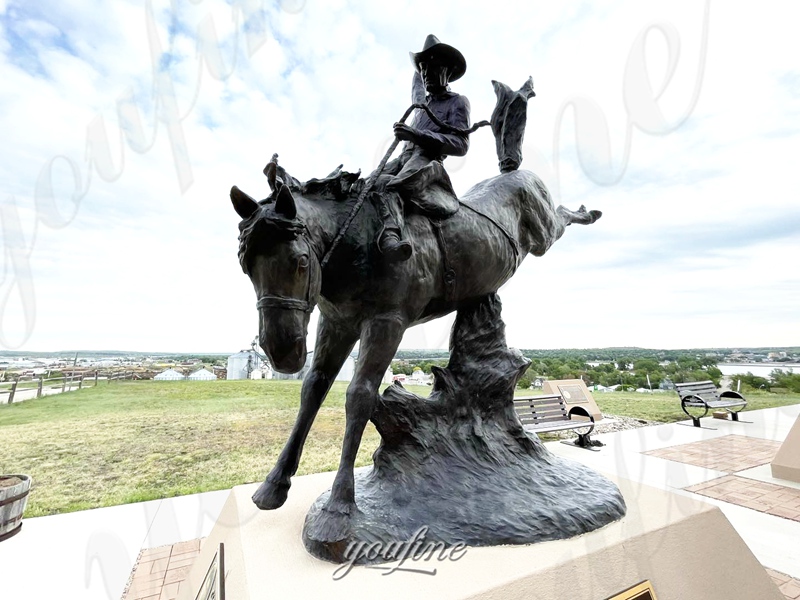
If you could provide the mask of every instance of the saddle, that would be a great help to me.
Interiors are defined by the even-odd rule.
[[[387,186],[387,189],[399,192],[403,198],[412,204],[423,215],[436,220],[447,219],[458,211],[460,205],[449,177],[441,162],[433,161],[419,169],[397,179]]]

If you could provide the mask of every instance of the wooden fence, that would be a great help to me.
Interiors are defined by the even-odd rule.
[[[31,379],[0,383],[0,404],[4,403],[4,396],[7,396],[5,403],[9,404],[13,403],[16,396],[20,400],[31,398],[22,398],[23,395],[38,398],[48,395],[82,389],[84,387],[93,387],[104,381],[108,384],[112,381],[126,379],[134,379],[134,371],[102,374],[96,371],[92,374],[85,373],[65,375],[60,377]],[[29,393],[36,389],[35,396]]]

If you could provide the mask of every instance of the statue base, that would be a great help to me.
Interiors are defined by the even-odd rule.
[[[307,515],[303,538],[307,550],[318,558],[338,563],[352,560],[346,549],[359,544],[365,547],[376,542],[409,540],[423,527],[426,532],[426,540],[450,547],[460,543],[473,547],[512,544],[522,544],[569,538],[606,526],[625,515],[625,503],[615,484],[583,464],[554,455],[533,435],[527,434],[519,426],[512,432],[505,416],[473,419],[471,415],[454,416],[436,402],[420,398],[393,385],[385,392],[375,421],[384,434],[382,444],[374,456],[374,467],[363,470],[354,478],[358,510],[351,518],[348,539],[332,543],[315,541],[309,534],[329,496],[328,492],[319,497]],[[386,435],[387,423],[398,424],[403,416],[413,416],[414,424],[405,435]],[[382,563],[392,556],[362,554],[354,558],[356,564]]]
[[[444,600],[505,598],[509,600],[539,598],[609,598],[648,579],[660,600],[755,598],[766,600],[782,600],[783,596],[725,517],[717,507],[689,497],[612,477],[628,504],[627,516],[603,528],[575,538],[531,545],[466,548],[457,560],[433,558],[429,560],[406,561],[398,571],[388,574],[394,563],[373,567],[356,566],[335,580],[334,571],[343,567],[313,558],[306,551],[300,536],[308,506],[333,482],[334,472],[294,478],[287,504],[275,511],[261,511],[249,500],[258,485],[234,487],[190,574],[180,587],[178,600],[195,600],[221,541],[225,549],[225,597],[246,600],[269,598],[324,598],[328,600],[351,600],[355,598],[379,598],[405,600],[409,598],[437,598]]]
[[[352,560],[347,549],[393,540],[409,540],[422,528],[426,528],[426,540],[448,547],[520,544],[570,538],[605,526],[625,515],[625,502],[614,483],[582,464],[555,456],[546,449],[536,435],[525,432],[516,416],[513,399],[517,381],[531,363],[517,351],[507,348],[499,298],[494,293],[460,307],[451,333],[449,366],[433,369],[435,380],[430,397],[424,399],[395,384],[384,390],[371,417],[382,439],[373,457],[374,467],[355,478],[356,511],[349,516],[346,535],[328,527],[330,515],[323,510],[329,494],[320,497],[309,512],[302,536],[307,549],[316,557],[339,563]],[[392,553],[357,555],[357,565],[392,561]]]

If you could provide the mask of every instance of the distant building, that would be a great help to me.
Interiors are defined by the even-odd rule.
[[[352,380],[354,376],[355,368],[355,360],[352,356],[348,356],[336,377],[336,381],[344,381],[348,382]]]
[[[313,350],[307,353],[305,364],[298,372],[287,374],[275,372],[273,376],[275,379],[286,380],[303,380],[313,364]],[[348,356],[335,378],[335,381],[343,381],[348,382],[353,379],[355,368],[355,361],[352,356]]]
[[[412,373],[410,379],[410,383],[417,385],[424,385],[430,383],[431,379],[431,376],[427,375],[420,369],[415,369]]]
[[[245,350],[228,357],[226,373],[226,379],[231,380],[249,379],[253,371],[264,368],[265,363],[257,353],[252,350]],[[269,365],[265,365],[270,371]]]
[[[154,376],[154,380],[165,381],[184,380],[185,376],[181,373],[173,369],[168,369]]]
[[[218,378],[214,374],[204,368],[202,368],[195,371],[186,378],[193,381],[202,381],[215,380]]]

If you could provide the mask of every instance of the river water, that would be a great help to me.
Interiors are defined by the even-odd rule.
[[[778,369],[800,374],[800,364],[794,363],[770,363],[768,364],[762,363],[742,364],[722,363],[717,365],[724,375],[728,375],[745,374],[749,372],[756,376],[767,378],[773,370]]]

